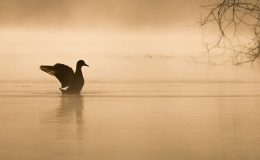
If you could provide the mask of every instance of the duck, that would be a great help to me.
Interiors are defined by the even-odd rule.
[[[52,66],[46,65],[41,65],[40,68],[43,71],[51,75],[56,77],[61,84],[61,87],[59,88],[63,95],[64,94],[80,94],[81,91],[84,85],[84,79],[81,68],[84,66],[89,67],[83,60],[79,60],[76,65],[76,68],[75,73],[72,68],[66,65],[60,63],[56,63],[56,64]]]

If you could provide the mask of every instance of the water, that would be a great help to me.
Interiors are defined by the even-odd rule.
[[[208,64],[208,57],[201,53],[201,35],[193,32],[177,31],[160,33],[150,32],[137,32],[121,33],[50,31],[26,31],[5,29],[1,31],[0,47],[0,115],[0,160],[47,160],[69,160],[73,159],[80,160],[174,160],[260,160],[260,132],[260,68],[258,62],[252,65],[236,66],[225,64],[219,66]],[[86,82],[81,96],[62,96],[57,88],[61,85],[54,78],[39,70],[40,64],[52,65],[58,62],[66,64],[75,69],[75,65],[78,59],[84,59],[91,67],[82,69]]]
[[[260,156],[259,150],[260,146],[260,83],[254,82],[201,82],[197,81],[160,83],[136,82],[118,83],[106,82],[89,82],[85,87],[81,96],[63,96],[59,94],[57,82],[33,82],[19,81],[9,82],[0,82],[0,149],[0,160],[12,160],[16,159],[25,160],[29,159],[42,160],[48,159],[59,160],[83,159],[108,160],[146,160],[170,160],[174,159],[205,160],[213,159],[230,160],[258,160]]]

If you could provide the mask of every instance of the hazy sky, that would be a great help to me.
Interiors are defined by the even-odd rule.
[[[200,27],[193,24],[199,20],[202,9],[199,5],[207,4],[208,0],[0,0],[0,69],[0,74],[4,75],[1,79],[35,79],[54,78],[48,76],[39,70],[39,65],[44,64],[54,64],[58,62],[74,66],[78,59],[84,59],[92,67],[88,71],[88,79],[97,80],[109,79],[113,75],[128,79],[135,78],[140,79],[153,78],[168,77],[171,70],[174,70],[174,77],[181,76],[186,73],[181,70],[177,71],[177,68],[186,68],[186,60],[176,60],[175,57],[185,57],[199,53],[203,50]],[[159,59],[159,61],[152,61],[146,57],[152,56]],[[155,72],[161,73],[160,77],[156,76]],[[124,58],[124,61],[112,58]]]
[[[221,69],[213,71],[208,67],[201,67],[195,68],[193,61],[203,62],[208,60],[208,54],[203,57],[205,49],[202,44],[202,37],[201,30],[198,25],[193,25],[199,20],[202,9],[199,5],[208,4],[209,0],[0,0],[0,76],[0,80],[21,79],[25,80],[38,79],[43,80],[45,79],[52,80],[58,83],[54,78],[47,75],[39,70],[39,65],[45,64],[49,66],[58,62],[74,67],[78,59],[84,59],[91,67],[83,72],[87,74],[87,80],[116,80],[120,79],[133,80],[158,80],[181,79],[192,77],[200,78],[204,75],[203,77],[226,77],[227,74]],[[161,73],[159,77],[157,73]],[[251,77],[247,75],[245,77]]]
[[[133,0],[62,0],[0,0],[0,25],[29,25],[44,26],[48,25],[83,26],[109,25],[128,26],[166,26],[185,22],[196,21],[201,11],[200,5],[207,3],[207,0]]]

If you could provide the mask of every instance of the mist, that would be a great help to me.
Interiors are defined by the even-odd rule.
[[[214,159],[229,160],[260,160],[260,141],[259,137],[260,127],[260,63],[248,64],[237,66],[227,63],[212,63],[212,58],[216,62],[224,62],[233,58],[230,54],[218,54],[213,58],[205,48],[205,39],[216,40],[218,26],[208,27],[209,34],[203,35],[202,28],[198,24],[203,10],[200,6],[216,1],[206,0],[0,0],[0,124],[1,128],[0,137],[0,159],[17,160],[62,160],[82,159],[101,160],[158,160],[191,159],[208,160]],[[66,85],[60,84],[66,80]]]
[[[88,70],[88,80],[95,81],[113,81],[117,80],[122,81],[167,81],[179,79],[201,79],[201,75],[205,75],[212,79],[240,79],[243,77],[255,80],[260,78],[254,74],[259,70],[253,71],[246,70],[232,75],[222,71],[224,67],[214,68],[206,66],[197,66],[197,60],[202,63],[207,62],[203,40],[201,29],[197,23],[202,12],[201,5],[207,4],[208,0],[187,1],[189,0],[163,0],[159,1],[151,0],[76,0],[72,1],[66,0],[10,0],[6,1],[0,0],[0,59],[0,72],[2,76],[0,80],[15,80],[19,79],[26,80],[55,80],[39,71],[39,66],[43,64],[48,65],[52,65],[59,62],[66,64],[74,68],[77,60],[84,59],[91,66]],[[228,72],[233,72],[233,67],[229,67]],[[195,63],[193,57],[197,58]],[[239,76],[242,74],[248,76]],[[156,75],[160,72],[160,76]]]
[[[200,5],[205,4],[205,0],[190,1],[186,0],[181,1],[177,0],[163,0],[159,1],[155,0],[95,0],[97,1],[89,0],[76,0],[72,1],[66,0],[11,0],[6,1],[2,0],[0,2],[0,26],[32,26],[41,27],[52,26],[92,28],[95,27],[111,27],[135,28],[147,26],[151,28],[156,27],[156,28],[163,27],[171,27],[180,25],[191,25],[195,23],[199,17],[201,10]]]

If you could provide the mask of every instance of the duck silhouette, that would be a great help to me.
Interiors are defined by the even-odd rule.
[[[58,63],[52,66],[42,65],[40,67],[41,70],[57,78],[61,84],[61,88],[60,89],[63,94],[78,94],[81,92],[82,88],[84,85],[84,79],[81,68],[83,67],[81,66],[89,66],[82,60],[80,60],[77,62],[75,74],[72,68],[66,65]]]

